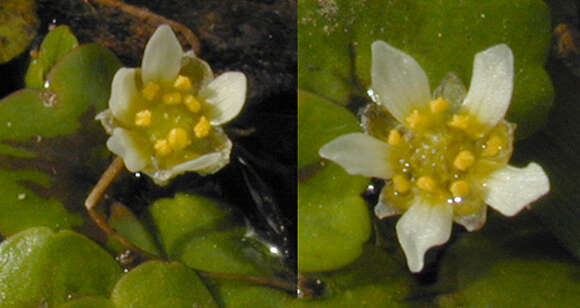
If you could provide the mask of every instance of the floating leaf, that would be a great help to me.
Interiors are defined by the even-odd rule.
[[[499,0],[481,2],[476,0],[460,1],[392,1],[372,0],[361,2],[341,0],[333,1],[321,1],[307,0],[299,4],[299,87],[343,105],[348,103],[353,96],[363,96],[370,85],[370,44],[376,40],[383,40],[413,56],[426,72],[433,91],[448,72],[454,72],[468,85],[470,80],[474,54],[496,44],[505,43],[512,49],[515,59],[515,85],[512,102],[508,114],[508,119],[518,124],[517,134],[521,137],[528,136],[544,125],[553,97],[553,89],[548,75],[543,67],[550,45],[550,13],[546,4],[539,0],[523,0],[506,2]]]
[[[48,73],[57,62],[59,60],[79,45],[77,39],[71,31],[69,27],[65,25],[61,25],[51,30],[44,39],[36,55],[32,55],[32,60],[28,68],[25,78],[25,83],[28,88],[43,88],[45,83],[46,77]]]
[[[71,231],[63,231],[56,233],[45,227],[38,227],[25,230],[5,240],[0,246],[0,293],[2,297],[0,307],[34,307],[45,304],[51,307],[61,304],[75,297],[88,296],[107,296],[121,275],[121,268],[111,256],[96,244],[85,237]]]
[[[192,307],[218,307],[213,298],[201,280],[195,272],[179,263],[168,263],[156,261],[152,261],[141,265],[125,275],[119,281],[112,292],[111,299],[117,307],[165,307],[169,308]]]
[[[15,57],[24,52],[36,35],[37,29],[40,23],[36,14],[36,3],[32,0],[3,0],[0,4],[0,63],[8,62]]]
[[[155,242],[153,237],[135,215],[126,207],[118,203],[114,203],[111,207],[110,211],[109,224],[112,227],[123,237],[138,247],[151,254],[157,256],[162,256]]]
[[[72,300],[58,307],[59,308],[115,308],[113,302],[107,298],[101,297],[83,297],[83,298]]]
[[[156,201],[149,210],[159,234],[159,238],[168,256],[173,259],[182,261],[187,265],[195,269],[219,273],[252,274],[264,273],[260,266],[251,260],[258,254],[248,243],[243,241],[245,230],[239,222],[235,220],[230,210],[223,207],[214,200],[194,195],[177,194],[174,198],[161,199]]]
[[[298,189],[298,257],[299,271],[324,271],[339,268],[353,261],[361,254],[363,245],[370,235],[370,219],[367,207],[361,195],[369,181],[365,178],[348,175],[342,168],[330,162],[325,166],[319,165],[318,148],[341,134],[360,130],[357,120],[345,109],[330,103],[321,97],[300,91],[298,111],[299,115],[299,162],[301,177]]]

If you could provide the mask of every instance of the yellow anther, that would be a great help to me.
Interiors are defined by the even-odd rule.
[[[422,190],[429,192],[434,192],[437,188],[437,184],[434,179],[428,176],[423,176],[419,178],[418,178],[416,182],[417,187],[418,187]]]
[[[152,114],[150,110],[146,109],[140,111],[135,114],[135,125],[142,127],[146,127],[151,125],[152,118]]]
[[[502,138],[498,136],[491,136],[487,141],[485,145],[485,149],[483,151],[483,155],[489,157],[496,156],[499,152],[504,143]]]
[[[400,174],[395,174],[392,179],[394,190],[399,193],[405,193],[409,191],[411,187],[409,180],[405,176]]]
[[[192,88],[191,80],[187,77],[182,75],[178,75],[178,76],[174,82],[173,87],[180,90],[184,91],[188,90]]]
[[[430,101],[429,106],[430,104],[430,109],[432,113],[439,113],[444,111],[447,110],[448,106],[449,106],[445,99],[441,97],[437,98],[437,99]]]
[[[414,129],[420,126],[424,120],[423,116],[420,114],[419,110],[415,109],[411,112],[411,113],[405,120],[408,126],[412,129]]]
[[[194,130],[195,136],[198,138],[202,138],[207,137],[211,129],[211,126],[209,122],[205,116],[201,116],[199,122],[195,125]]]
[[[156,83],[152,82],[148,82],[143,88],[142,90],[142,94],[145,99],[151,101],[155,99],[160,89],[160,85]]]
[[[393,130],[390,130],[388,135],[387,142],[389,144],[395,146],[399,145],[401,141],[401,135],[399,131],[395,129],[391,129]]]
[[[458,180],[453,182],[452,182],[449,188],[449,190],[453,196],[454,197],[466,197],[470,192],[470,186],[468,182],[464,180]]]
[[[158,155],[163,156],[169,155],[172,151],[171,146],[170,148],[169,142],[165,139],[160,139],[155,142],[154,147],[155,150]]]
[[[167,138],[169,145],[174,151],[178,151],[182,150],[191,144],[191,140],[186,130],[182,128],[177,127],[172,129],[171,130],[168,135]]]
[[[475,156],[471,152],[467,150],[462,150],[464,151],[459,152],[455,158],[453,164],[453,166],[457,169],[461,171],[465,171],[472,166],[475,161]]]
[[[183,101],[185,105],[191,112],[196,113],[201,109],[201,104],[193,95],[189,94],[185,96],[184,101]]]
[[[449,126],[455,128],[463,130],[467,129],[469,126],[469,117],[466,115],[460,115],[454,114],[452,118],[448,123]]]
[[[182,100],[182,98],[181,93],[177,92],[172,92],[168,93],[165,93],[162,98],[163,103],[170,105],[180,104]]]

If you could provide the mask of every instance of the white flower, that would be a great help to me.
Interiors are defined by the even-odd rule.
[[[456,84],[441,85],[432,99],[426,74],[412,57],[382,41],[372,43],[372,96],[376,103],[387,110],[399,122],[379,139],[359,132],[341,136],[324,145],[319,151],[320,155],[341,165],[348,173],[387,179],[374,212],[380,218],[403,214],[396,226],[397,237],[406,255],[409,269],[413,272],[420,272],[424,265],[424,255],[428,249],[448,241],[453,221],[462,225],[470,232],[482,227],[486,219],[487,204],[506,216],[512,216],[549,191],[549,180],[542,168],[534,162],[521,169],[507,165],[512,151],[514,125],[503,120],[511,99],[513,84],[513,56],[509,47],[503,44],[494,46],[475,55],[472,78],[468,94]]]
[[[108,149],[122,158],[128,170],[132,172],[143,172],[151,176],[156,183],[165,184],[175,176],[188,171],[193,171],[203,174],[215,173],[228,163],[232,144],[220,126],[236,117],[245,103],[247,80],[242,72],[227,72],[214,79],[213,72],[206,62],[196,57],[192,51],[184,52],[174,33],[168,25],[160,25],[146,45],[141,68],[122,68],[117,71],[113,79],[109,108],[97,116],[111,137],[107,141]]]

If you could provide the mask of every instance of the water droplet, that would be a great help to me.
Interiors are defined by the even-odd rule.
[[[19,194],[18,195],[18,200],[24,200],[26,198],[26,194],[25,193],[21,193]]]

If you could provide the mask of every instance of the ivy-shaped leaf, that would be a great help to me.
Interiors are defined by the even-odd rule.
[[[71,299],[84,296],[108,296],[116,281],[120,278],[122,271],[116,261],[105,251],[93,242],[81,235],[70,231],[62,231],[57,233],[45,227],[38,227],[25,230],[9,238],[0,244],[0,292],[1,296],[0,307],[29,307],[43,305],[54,307]]]

